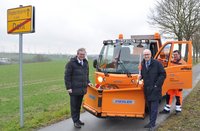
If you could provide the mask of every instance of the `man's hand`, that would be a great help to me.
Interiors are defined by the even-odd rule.
[[[92,87],[94,85],[92,83],[88,83],[88,86]]]
[[[68,93],[72,93],[72,89],[68,89],[68,91],[67,89]]]
[[[142,75],[138,75],[138,79],[141,80],[142,79]]]

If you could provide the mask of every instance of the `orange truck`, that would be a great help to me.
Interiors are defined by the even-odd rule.
[[[167,73],[167,77],[162,88],[162,95],[166,94],[167,90],[172,89],[187,89],[192,88],[192,41],[169,41],[162,45],[160,36],[157,32],[153,35],[137,35],[131,36],[131,39],[123,39],[123,35],[119,35],[119,39],[113,40],[107,40],[103,41],[103,46],[97,60],[94,60],[93,65],[96,69],[94,77],[95,77],[95,87],[88,87],[87,93],[84,98],[83,108],[87,111],[98,117],[102,118],[107,117],[124,117],[145,118],[145,110],[146,106],[143,88],[143,80],[140,80],[139,77],[141,71],[138,68],[143,58],[142,54],[144,49],[150,49],[154,58],[160,61],[163,65]],[[180,50],[182,58],[187,64],[174,66],[171,62],[173,59],[172,52],[175,50]]]

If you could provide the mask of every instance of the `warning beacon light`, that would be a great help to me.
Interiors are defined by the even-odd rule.
[[[119,34],[118,38],[121,39],[123,39],[123,34]]]

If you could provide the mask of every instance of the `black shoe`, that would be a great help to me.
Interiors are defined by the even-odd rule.
[[[175,115],[180,115],[181,113],[181,111],[177,111],[176,110]]]
[[[79,120],[78,123],[81,125],[85,125],[85,123]]]
[[[145,124],[144,128],[151,128],[152,127],[150,123],[146,125]]]
[[[163,110],[158,113],[162,114],[169,114],[171,112],[169,111]]]
[[[148,131],[154,131],[155,128],[154,127],[150,127],[149,129],[148,127]]]
[[[81,126],[77,121],[75,124],[74,122],[74,127],[77,128],[81,128]]]

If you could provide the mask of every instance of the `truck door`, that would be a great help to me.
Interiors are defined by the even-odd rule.
[[[162,93],[164,96],[166,92],[170,89],[188,89],[192,88],[192,42],[190,41],[171,41],[173,42],[168,42],[163,45],[154,58],[161,62],[165,69],[166,70],[167,78],[166,78],[162,88]],[[178,62],[174,62],[175,60],[174,55],[178,55],[177,54],[172,52],[177,51],[180,53],[180,61]]]

